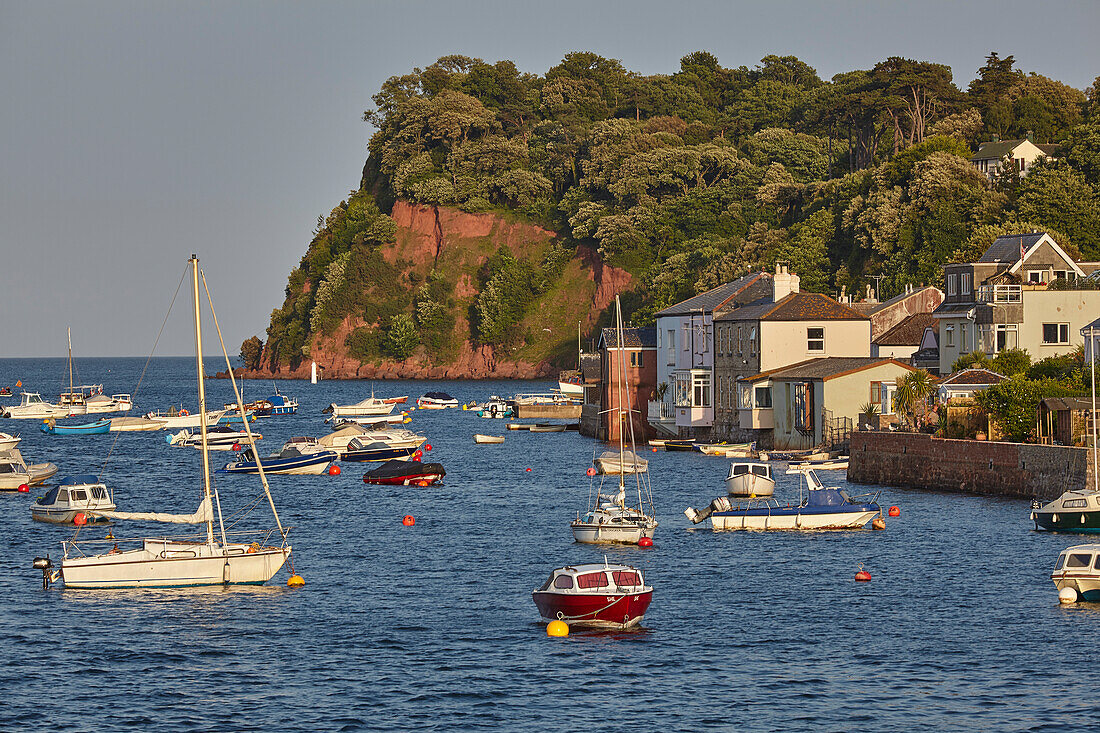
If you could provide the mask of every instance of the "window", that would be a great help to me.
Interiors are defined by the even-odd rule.
[[[738,407],[744,409],[750,409],[752,406],[752,401],[753,389],[751,385],[747,384],[743,384],[739,386],[738,397]]]
[[[960,347],[963,352],[968,352],[969,348],[968,329],[966,324],[960,324],[959,330],[960,334]]]
[[[955,295],[957,290],[957,275],[953,274],[953,273],[946,276],[946,280],[947,294],[950,296]]]
[[[962,295],[969,295],[971,292],[971,275],[968,273],[963,273],[960,277],[960,289]]]
[[[813,382],[798,382],[793,385],[793,394],[792,403],[795,429],[804,432],[814,432],[812,395],[813,387]]]
[[[725,395],[723,387],[724,387],[724,381],[720,376],[715,387],[716,397],[716,407],[725,407]]]
[[[1088,568],[1092,563],[1092,554],[1074,553],[1069,555],[1068,561],[1066,565],[1067,568]]]
[[[1100,569],[1100,555],[1097,555],[1097,559],[1095,563],[1094,564],[1094,568],[1096,569]]]
[[[591,588],[605,587],[609,585],[605,572],[596,572],[584,574],[577,576],[578,586],[580,589]]]
[[[1032,270],[1028,272],[1028,282],[1031,284],[1042,284],[1048,281],[1048,272],[1045,270]]]
[[[693,397],[692,406],[697,407],[711,407],[711,394],[710,373],[699,373],[692,375]]]
[[[573,587],[573,576],[559,576],[554,578],[553,585],[554,588],[561,588],[568,590]]]
[[[807,328],[807,347],[808,351],[819,351],[823,352],[825,350],[824,339],[824,327],[818,327],[816,328]]]
[[[690,350],[690,326],[687,322],[682,325],[682,350],[686,352]]]
[[[1018,328],[1016,324],[998,324],[995,328],[995,351],[999,352],[1008,349],[1013,349],[1017,348],[1018,340]]]
[[[756,326],[750,328],[749,335],[749,347],[750,355],[756,356]]]
[[[737,354],[740,355],[743,353],[742,330],[742,326],[737,326]]]
[[[613,571],[613,575],[616,585],[621,586],[637,586],[641,585],[637,572],[631,571]]]
[[[1054,278],[1056,279],[1069,280],[1069,270],[1054,270],[1053,273]]]
[[[73,489],[70,493],[71,501],[87,501],[87,493],[82,489]]]
[[[667,360],[668,365],[675,365],[675,329],[667,329],[667,342],[666,346],[668,355]]]
[[[96,486],[91,488],[91,491],[93,498],[100,499],[107,499],[108,497],[105,488]]]
[[[880,415],[890,415],[894,413],[893,404],[896,393],[896,382],[891,382],[875,381],[871,383],[871,402],[878,406]]]
[[[948,347],[955,347],[954,338],[954,325],[946,325],[945,339],[944,344]]]
[[[1070,499],[1062,501],[1062,509],[1079,508],[1087,508],[1087,500],[1082,498],[1083,499]]]
[[[1069,344],[1069,337],[1068,324],[1064,323],[1044,323],[1042,326],[1042,344],[1047,345]]]
[[[772,408],[771,391],[771,387],[755,387],[755,407],[759,409],[768,408]]]
[[[1059,557],[1057,566],[1056,571],[1062,569],[1064,565],[1066,560],[1066,555],[1062,553]]]

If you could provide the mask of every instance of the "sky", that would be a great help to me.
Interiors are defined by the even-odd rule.
[[[272,310],[282,305],[287,278],[308,247],[316,222],[358,186],[372,128],[361,120],[381,82],[449,54],[515,61],[520,70],[542,74],[570,51],[594,51],[642,74],[674,73],[682,56],[697,50],[711,51],[725,67],[754,66],[765,54],[796,55],[826,78],[897,55],[950,65],[959,88],[966,87],[991,50],[1016,57],[1017,66],[1085,90],[1100,73],[1100,2],[941,1],[726,2],[557,0],[546,1],[206,2],[0,0],[0,357],[63,356],[68,326],[72,328],[74,353],[80,356],[148,356],[191,252],[200,256],[231,356],[249,335],[263,336]],[[189,291],[181,289],[155,354],[193,354]]]

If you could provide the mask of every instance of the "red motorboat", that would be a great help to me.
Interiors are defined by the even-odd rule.
[[[441,463],[423,463],[419,461],[390,460],[375,469],[364,474],[363,482],[368,484],[407,485],[427,486],[438,483],[445,475],[445,471]]]
[[[532,597],[542,617],[548,620],[561,620],[572,626],[596,628],[626,629],[640,624],[652,599],[653,588],[645,585],[642,571],[629,565],[609,564],[586,564],[555,569],[542,587],[533,591]]]
[[[409,396],[404,396],[389,398],[383,398],[382,402],[386,404],[403,404],[407,402]]]

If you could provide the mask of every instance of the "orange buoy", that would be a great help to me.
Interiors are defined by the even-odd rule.
[[[855,575],[854,580],[858,582],[866,582],[871,580],[871,574],[867,571],[863,569],[863,565],[859,563],[857,572]]]
[[[644,536],[639,539],[637,543],[639,547],[652,547],[654,543],[652,539]]]
[[[341,471],[340,467],[335,464],[331,464],[328,470],[328,474],[331,476],[335,476],[340,475]]]
[[[586,474],[590,477],[595,476],[597,472],[595,468],[593,467],[589,467],[586,472]]]
[[[17,490],[21,493],[28,493],[29,491],[29,485],[24,483],[19,485]]]
[[[73,519],[73,523],[78,526],[84,526],[87,522],[87,517],[83,512],[79,512],[75,514]]]
[[[900,508],[896,505],[890,507],[888,511],[888,516],[892,517],[896,517],[900,516]]]
[[[402,520],[403,526],[415,526],[415,518],[411,515],[405,515]]]
[[[22,383],[19,379],[16,383],[16,387],[22,387]]]
[[[420,480],[416,482],[416,485],[420,487],[426,487],[430,485],[430,481],[426,480]]]
[[[658,449],[656,447],[652,447],[651,450],[651,452],[657,452]]]

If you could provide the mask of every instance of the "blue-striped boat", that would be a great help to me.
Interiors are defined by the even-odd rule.
[[[271,415],[293,414],[297,413],[299,405],[295,399],[282,395],[276,390],[275,394],[265,400],[272,405]]]
[[[314,440],[302,438],[291,438],[278,453],[260,458],[258,462],[252,449],[248,448],[241,452],[235,460],[225,465],[219,472],[232,473],[259,473],[258,463],[262,466],[265,473],[276,474],[320,474],[325,472],[331,462],[337,460],[339,456],[335,451],[321,449]]]
[[[79,425],[58,425],[52,420],[44,421],[39,427],[43,433],[54,435],[83,435],[104,434],[109,432],[111,423],[107,418],[90,423]]]

